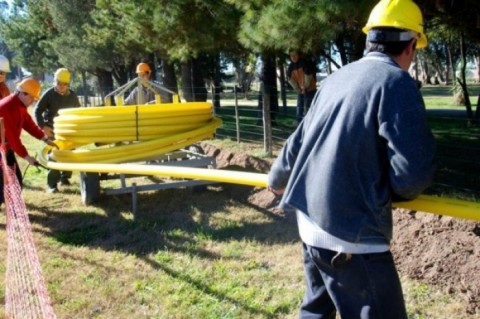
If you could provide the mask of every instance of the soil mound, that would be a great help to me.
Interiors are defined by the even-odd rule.
[[[425,213],[400,209],[395,209],[394,214],[394,236],[392,244],[392,251],[395,257],[399,272],[412,278],[440,288],[450,294],[459,294],[467,298],[469,307],[465,310],[468,315],[480,314],[480,223]],[[219,149],[207,143],[202,143],[202,147],[206,154],[216,158],[217,168],[240,170],[263,173],[268,173],[272,161]],[[264,189],[235,185],[229,185],[229,190],[238,198],[248,199],[249,203],[263,209],[278,210],[278,198]]]

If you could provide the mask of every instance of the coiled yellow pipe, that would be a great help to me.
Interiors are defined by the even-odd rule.
[[[110,107],[74,108],[60,110],[59,116],[55,118],[55,133],[60,150],[51,150],[49,159],[64,163],[120,163],[145,160],[164,153],[176,150],[204,139],[213,137],[216,129],[221,125],[221,121],[213,116],[211,103],[202,102],[194,102],[192,103],[179,103],[133,106]],[[94,144],[98,147],[78,148],[80,147]],[[99,147],[98,144],[108,144]]]
[[[263,187],[267,187],[267,175],[234,171],[156,165],[120,164],[150,159],[157,155],[173,151],[213,136],[221,121],[213,116],[211,104],[199,102],[134,106],[79,108],[61,110],[55,121],[56,142],[59,146],[59,151],[45,146],[38,160],[45,166],[51,169],[88,172],[136,174],[205,180]],[[422,195],[414,201],[395,203],[395,207],[480,221],[480,203]],[[84,149],[75,149],[84,146],[99,143],[116,143],[114,147],[110,145]]]

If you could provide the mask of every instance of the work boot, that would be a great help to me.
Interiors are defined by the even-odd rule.
[[[57,193],[59,192],[57,187],[49,187],[47,191],[47,193],[54,194],[52,193]]]

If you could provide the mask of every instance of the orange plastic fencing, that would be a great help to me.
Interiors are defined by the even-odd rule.
[[[45,283],[33,238],[31,226],[21,192],[21,187],[15,175],[15,168],[7,165],[5,150],[4,146],[0,147],[1,163],[1,168],[3,172],[4,184],[4,193],[6,212],[7,250],[7,255],[5,301],[5,314],[7,319],[38,319],[36,318],[49,319],[56,318],[51,303]]]

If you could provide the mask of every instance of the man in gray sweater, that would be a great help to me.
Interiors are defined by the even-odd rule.
[[[414,199],[430,184],[434,170],[433,162],[435,142],[427,123],[424,103],[416,83],[407,72],[417,48],[425,47],[427,42],[423,29],[423,17],[417,5],[410,0],[381,0],[373,10],[363,31],[367,34],[367,55],[360,60],[345,66],[327,78],[316,95],[310,111],[286,143],[271,169],[268,188],[274,193],[283,195],[280,205],[285,209],[296,212],[300,236],[303,242],[304,264],[307,289],[300,310],[300,318],[334,318],[337,312],[344,318],[407,318],[401,285],[390,250],[392,234],[391,201]]]

